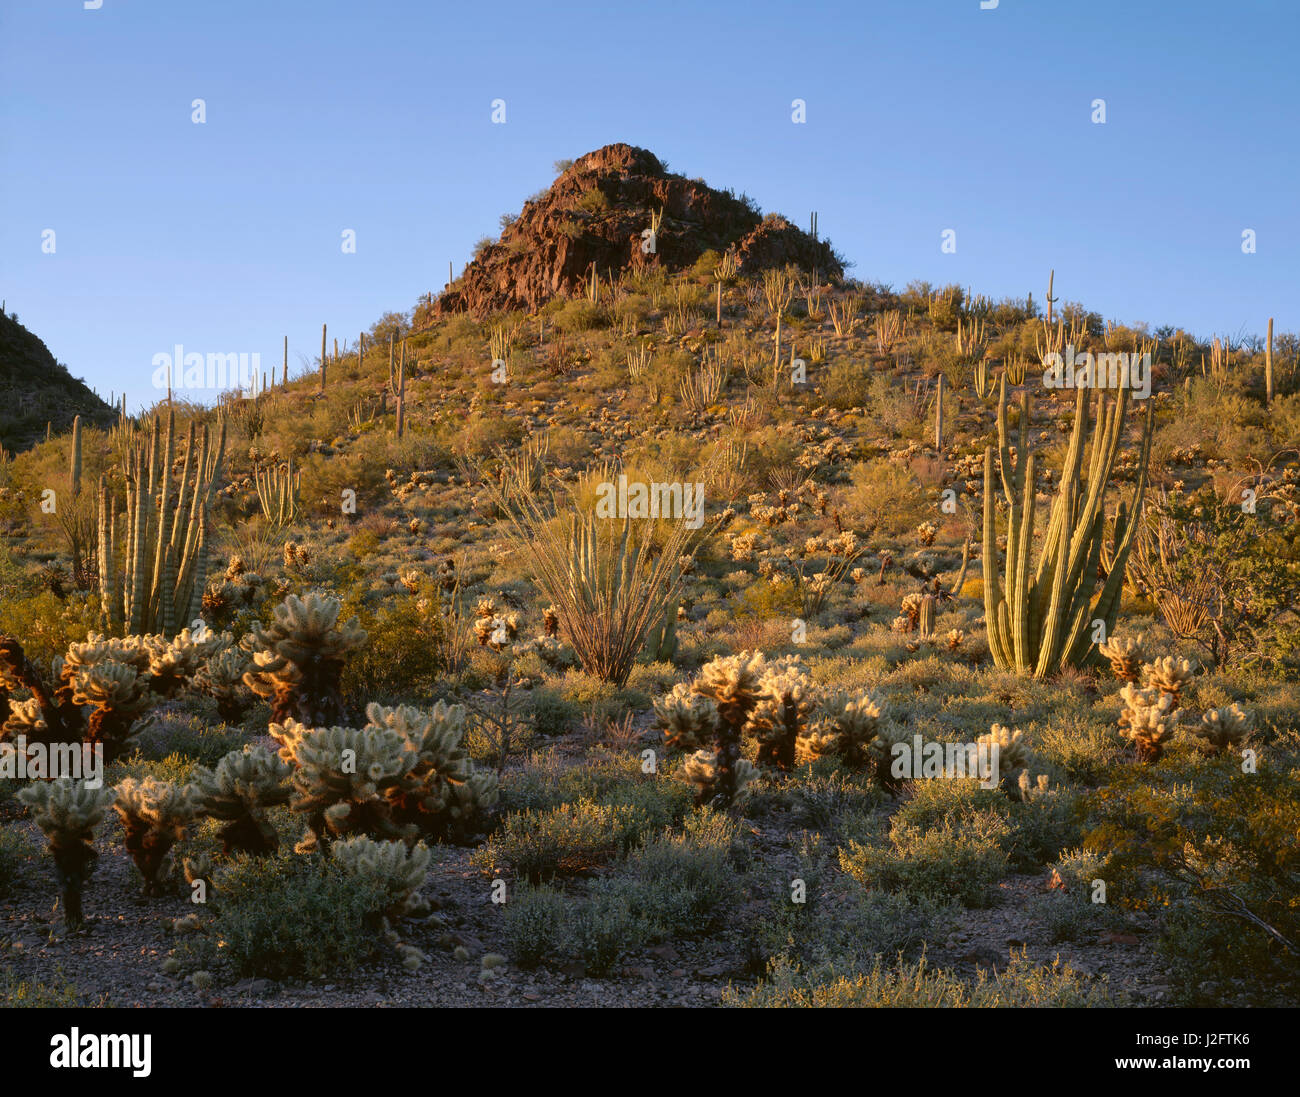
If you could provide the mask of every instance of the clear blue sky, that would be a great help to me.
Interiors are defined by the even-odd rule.
[[[1262,331],[1270,314],[1281,330],[1299,330],[1297,126],[1300,122],[1300,5],[1287,0],[1004,0],[987,12],[974,0],[654,2],[415,2],[104,0],[97,11],[76,0],[0,0],[0,296],[64,363],[102,392],[127,390],[132,407],[153,401],[151,357],[180,343],[192,351],[260,351],[264,365],[279,364],[282,336],[289,335],[291,371],[318,352],[320,323],[351,340],[387,309],[407,309],[467,260],[475,239],[498,232],[498,218],[553,179],[552,162],[619,140],[649,148],[683,174],[737,190],[806,226],[810,210],[862,280],[956,282],[993,296],[1042,294],[1052,266],[1058,294],[1120,321],[1179,324],[1196,333]],[[807,101],[807,124],[791,123],[792,99]],[[506,100],[506,124],[491,124],[492,99]],[[1093,99],[1106,99],[1107,124],[1091,123]],[[342,230],[356,230],[357,254],[341,253]],[[1257,231],[1257,254],[1242,254],[1241,232]],[[193,99],[206,100],[207,124],[191,123]],[[957,254],[939,251],[946,228],[957,231]],[[41,253],[44,229],[56,230],[56,254]]]

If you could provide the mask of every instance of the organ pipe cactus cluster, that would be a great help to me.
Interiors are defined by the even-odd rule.
[[[193,777],[193,796],[197,812],[225,823],[219,833],[226,854],[242,851],[253,854],[272,854],[279,846],[279,837],[267,817],[267,809],[287,802],[290,796],[289,779],[293,769],[264,746],[245,746],[242,751],[233,751],[222,758],[214,770],[198,766]]]
[[[93,845],[94,829],[103,820],[106,809],[116,799],[112,788],[91,788],[83,781],[61,778],[53,781],[36,782],[18,792],[17,797],[29,810],[35,822],[47,839],[55,866],[65,926],[74,931],[84,923],[82,900],[85,884],[92,874],[97,855]]]
[[[1114,523],[1113,542],[1107,553],[1112,568],[1098,592],[1098,575],[1106,529],[1105,496],[1117,460],[1131,394],[1126,386],[1112,399],[1102,390],[1077,389],[1073,432],[1035,568],[1031,560],[1035,531],[1037,460],[1029,448],[1030,405],[1027,392],[1021,395],[1017,442],[1013,449],[1008,426],[1006,377],[1000,383],[998,414],[1001,488],[1008,510],[1005,582],[998,563],[995,527],[994,449],[990,445],[985,452],[983,550],[985,613],[990,648],[997,667],[1045,678],[1067,666],[1080,667],[1092,657],[1096,621],[1103,622],[1106,635],[1113,631],[1119,608],[1126,561],[1132,545],[1146,488],[1152,431],[1153,404],[1148,404],[1132,506],[1121,500]]]
[[[296,720],[309,727],[329,727],[346,719],[338,685],[346,658],[364,644],[367,635],[354,618],[340,627],[338,620],[342,604],[338,598],[313,592],[301,599],[292,594],[274,610],[273,624],[265,628],[256,623],[243,645],[253,651],[254,668],[244,675],[244,681],[254,693],[272,700],[272,719],[277,722]]]
[[[143,877],[145,895],[154,896],[163,894],[163,869],[167,855],[176,841],[183,837],[186,826],[194,817],[195,805],[190,786],[180,786],[152,777],[141,779],[127,778],[116,787],[115,809],[121,820],[125,833],[125,847]]]
[[[126,455],[126,504],[122,534],[119,540],[116,507],[105,478],[100,479],[98,535],[101,608],[107,627],[115,633],[176,635],[178,624],[199,618],[207,572],[207,511],[224,457],[227,425],[222,417],[215,445],[211,443],[206,423],[200,433],[192,420],[179,481],[173,484],[173,468],[176,458],[175,416],[169,411],[165,434],[156,416],[150,441],[132,448]]]

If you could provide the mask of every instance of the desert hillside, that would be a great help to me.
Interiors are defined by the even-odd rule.
[[[850,280],[831,246],[731,195],[667,172],[650,152],[615,143],[568,164],[440,296],[340,336],[302,376],[213,408],[166,401],[136,417],[83,422],[0,463],[0,710],[10,759],[82,741],[105,751],[104,785],[0,778],[0,995],[52,1003],[141,1004],[1256,1006],[1296,1001],[1300,807],[1300,370],[1294,333],[1235,340],[1110,321],[1071,299],[1067,272],[1036,272],[1043,295],[991,301],[974,288]],[[639,246],[658,211],[654,251]]]

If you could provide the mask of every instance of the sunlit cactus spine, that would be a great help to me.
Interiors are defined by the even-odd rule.
[[[718,718],[716,706],[709,700],[695,692],[689,683],[677,683],[669,693],[652,701],[658,725],[664,731],[666,745],[690,751],[703,749],[715,740]]]
[[[115,787],[116,801],[114,807],[121,820],[125,832],[124,845],[144,880],[144,894],[151,896],[162,895],[164,890],[163,871],[167,856],[174,844],[183,837],[186,827],[194,817],[195,809],[190,786],[180,786],[152,777],[141,779],[127,778]]]
[[[1165,743],[1172,738],[1178,727],[1183,710],[1174,708],[1174,699],[1172,694],[1154,689],[1141,689],[1130,682],[1120,691],[1124,706],[1120,719],[1121,734],[1134,745],[1137,761],[1148,765],[1159,760],[1163,753]]]
[[[290,806],[307,817],[309,831],[296,848],[298,852],[312,852],[338,838],[359,834],[385,839],[414,839],[418,829],[413,825],[400,825],[393,820],[393,806],[388,798],[418,762],[415,754],[397,732],[384,728],[357,729],[339,726],[310,728],[292,720],[270,726],[271,736],[281,743],[280,758],[294,767],[291,780],[295,795]]]
[[[301,599],[292,594],[274,610],[274,621],[267,628],[255,623],[243,646],[254,651],[254,669],[245,674],[244,681],[255,694],[272,699],[272,720],[282,722],[293,719],[313,728],[337,725],[346,718],[339,688],[345,660],[367,640],[355,618],[340,626],[338,620],[342,605],[338,598],[313,592]]]
[[[225,823],[219,832],[225,853],[245,852],[257,855],[273,853],[279,847],[279,838],[267,815],[267,809],[288,802],[290,795],[289,779],[293,768],[265,747],[251,745],[225,755],[213,770],[203,767],[196,768],[192,785],[196,812]]]
[[[1136,638],[1128,637],[1124,638],[1114,637],[1100,644],[1098,650],[1102,657],[1108,660],[1116,677],[1126,682],[1136,682],[1141,676],[1143,666],[1148,657],[1144,645],[1144,636],[1140,633]]]
[[[697,805],[729,806],[743,787],[752,765],[740,757],[743,728],[764,693],[759,679],[767,668],[763,653],[745,651],[733,656],[716,658],[702,668],[693,686],[696,693],[712,701],[717,710],[716,753],[707,761],[699,752],[687,760],[687,777],[695,787]]]
[[[94,829],[103,819],[107,808],[115,799],[114,789],[105,787],[91,788],[83,781],[62,778],[52,781],[36,782],[18,792],[17,797],[29,810],[35,822],[47,839],[55,866],[65,926],[72,931],[84,925],[83,902],[84,888],[92,873],[97,856],[94,846]]]
[[[1145,675],[1147,688],[1170,696],[1175,707],[1179,704],[1183,691],[1190,685],[1194,678],[1194,668],[1188,660],[1173,656],[1166,656],[1154,660],[1143,668]]]
[[[1215,755],[1239,749],[1249,737],[1253,721],[1252,715],[1235,704],[1207,711],[1203,714],[1201,725],[1192,730],[1191,735],[1197,747],[1205,753]]]

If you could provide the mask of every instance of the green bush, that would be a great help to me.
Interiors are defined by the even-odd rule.
[[[210,927],[210,940],[221,943],[218,954],[238,975],[280,979],[303,977],[315,978],[352,970],[374,953],[383,940],[378,931],[388,897],[382,882],[344,873],[333,861],[284,853],[272,858],[239,857],[218,871],[210,898],[214,914]]]
[[[597,976],[607,974],[624,950],[632,943],[635,920],[627,904],[626,898],[616,890],[597,888],[587,900],[571,916],[569,933],[575,953],[582,963],[587,974]]]
[[[542,962],[557,958],[564,948],[567,907],[563,894],[548,887],[525,887],[517,888],[504,907],[504,930],[512,958],[519,967],[525,969],[535,968]]]
[[[725,1005],[755,1008],[786,1007],[893,1008],[1100,1008],[1128,1004],[1113,997],[1105,983],[1090,983],[1067,965],[1056,962],[1049,967],[1033,964],[1021,954],[1012,954],[1007,968],[991,977],[982,969],[974,980],[962,979],[941,969],[929,968],[924,957],[912,964],[902,959],[887,969],[879,958],[870,971],[843,975],[829,968],[805,974],[798,966],[777,960],[765,981],[748,992],[730,990],[723,998]]]
[[[524,811],[507,815],[487,843],[471,855],[472,863],[493,873],[510,872],[517,879],[536,884],[561,876],[585,873],[623,855],[638,838],[643,825],[632,808],[626,805],[613,807],[583,799],[574,804],[564,804],[546,811]]]
[[[0,827],[0,895],[7,894],[23,871],[24,866],[34,858],[38,850],[26,835],[11,828]]]
[[[839,851],[841,868],[865,887],[904,893],[916,898],[942,902],[952,898],[969,907],[986,907],[994,900],[994,886],[1008,867],[1004,845],[1011,831],[1006,819],[992,810],[975,813],[958,828],[947,822],[942,827],[926,830],[900,822],[892,826],[887,845],[865,845],[855,840]]]

